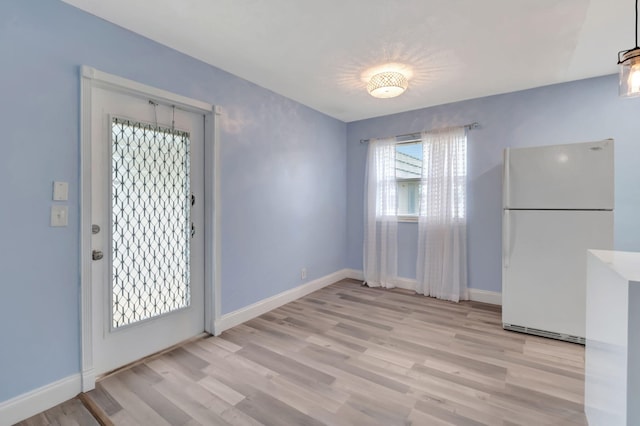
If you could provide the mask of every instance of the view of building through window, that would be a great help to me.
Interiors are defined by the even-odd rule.
[[[418,216],[420,205],[420,188],[423,165],[423,142],[411,142],[409,143],[400,143],[396,145],[396,165],[395,169],[397,186],[397,215],[407,217]],[[459,155],[455,157],[455,164],[450,165],[450,173],[454,173],[452,179],[456,179],[456,185],[464,185],[466,181],[466,155]],[[451,211],[452,217],[461,218],[465,215],[465,191],[451,191]]]
[[[397,214],[400,216],[417,216],[419,205],[419,187],[422,170],[423,147],[420,141],[415,143],[406,143],[396,145],[396,172],[398,205],[398,210]]]

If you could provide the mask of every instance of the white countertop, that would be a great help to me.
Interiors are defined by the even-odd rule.
[[[613,251],[609,250],[589,250],[589,252],[606,264],[614,271],[627,281],[632,281],[640,283],[640,253],[636,252]]]

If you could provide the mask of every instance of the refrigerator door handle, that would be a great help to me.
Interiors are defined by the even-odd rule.
[[[510,208],[510,151],[507,147],[504,151],[503,168],[503,208]]]
[[[510,221],[510,212],[506,208],[503,212],[503,230],[502,235],[503,239],[502,243],[503,261],[503,266],[505,269],[509,269],[510,247],[510,230],[511,226]]]

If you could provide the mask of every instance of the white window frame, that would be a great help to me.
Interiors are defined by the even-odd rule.
[[[419,216],[417,213],[415,215],[399,214],[397,214],[397,218],[398,222],[418,222]],[[421,178],[397,178],[395,183],[399,184],[403,182],[416,182],[419,184],[421,180]],[[398,190],[398,195],[400,191]]]

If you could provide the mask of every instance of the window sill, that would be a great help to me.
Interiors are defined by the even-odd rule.
[[[418,223],[419,221],[419,216],[397,216],[397,221],[400,223]],[[466,219],[460,218],[453,220],[453,224],[457,224],[466,223]]]
[[[411,223],[417,223],[418,221],[418,216],[397,216],[397,220],[398,222]]]

